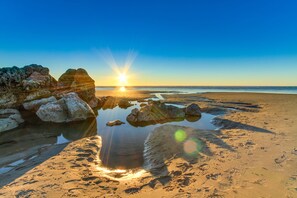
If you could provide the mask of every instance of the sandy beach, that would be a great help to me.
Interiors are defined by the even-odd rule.
[[[146,167],[133,170],[111,170],[104,167],[101,162],[99,156],[102,145],[101,137],[97,135],[85,138],[66,144],[50,146],[40,151],[38,156],[2,175],[0,182],[0,197],[277,197],[297,197],[297,121],[297,95],[281,94],[239,93],[206,93],[204,94],[164,94],[165,102],[183,104],[196,103],[201,107],[203,112],[215,114],[225,112],[223,116],[217,116],[213,121],[219,129],[214,131],[201,131],[186,127],[166,125],[152,133],[147,143],[154,158],[157,165],[162,160],[162,166],[157,173]],[[201,140],[201,149],[195,156],[185,157],[185,145],[169,141],[176,129],[183,129],[189,138]],[[104,92],[96,92],[97,97],[111,95],[132,100],[151,97],[149,92],[127,92],[123,95],[116,95],[110,91]]]

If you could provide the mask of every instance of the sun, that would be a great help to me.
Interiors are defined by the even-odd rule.
[[[119,74],[119,81],[122,86],[126,85],[127,81],[127,77],[124,73],[120,73],[122,74]]]

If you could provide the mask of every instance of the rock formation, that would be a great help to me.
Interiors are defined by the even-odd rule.
[[[80,98],[86,102],[93,108],[95,108],[98,104],[98,100],[95,96],[95,83],[94,81],[88,74],[84,69],[80,68],[78,69],[69,69],[63,74],[61,76],[58,80],[58,91],[64,93],[73,92],[77,93]]]
[[[84,101],[78,97],[79,96],[75,93],[67,93],[60,99],[59,100],[42,105],[40,107],[36,113],[39,118],[44,121],[49,122],[54,122],[58,123],[65,122],[77,121],[84,120],[91,117],[95,117],[95,115],[93,111],[89,105]]]
[[[201,116],[201,110],[199,106],[197,104],[193,103],[189,105],[185,108],[185,114],[188,116]]]
[[[56,86],[56,81],[49,73],[49,69],[40,65],[33,64],[21,68],[15,67],[6,67],[0,69],[0,108],[18,108],[24,101],[28,101],[49,96]]]
[[[127,121],[132,124],[135,125],[146,125],[154,123],[158,123],[163,122],[177,120],[182,120],[185,118],[185,114],[184,109],[176,107],[172,105],[166,105],[166,104],[159,101],[149,101],[147,105],[141,107],[140,110],[136,108],[132,110],[130,114],[127,117]]]
[[[133,106],[133,104],[132,104],[126,99],[122,99],[118,102],[118,106],[121,108],[124,108],[125,109],[131,106]]]

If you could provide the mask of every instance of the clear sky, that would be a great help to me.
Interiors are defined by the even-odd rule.
[[[9,66],[22,66],[33,63],[39,64],[49,67],[53,76],[58,78],[66,69],[84,67],[95,80],[97,86],[117,85],[116,73],[111,69],[111,55],[120,68],[124,66],[126,57],[135,57],[128,74],[128,85],[297,85],[297,0],[248,0],[178,0],[150,0],[146,1],[134,0],[119,1],[109,0],[104,1],[96,0],[34,0],[0,0],[0,67]]]

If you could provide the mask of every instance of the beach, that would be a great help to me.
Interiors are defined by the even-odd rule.
[[[217,115],[213,121],[219,130],[195,130],[188,127],[170,126],[170,122],[150,136],[150,140],[146,142],[157,160],[162,155],[162,166],[157,173],[146,167],[129,170],[112,170],[103,166],[99,157],[102,146],[102,138],[97,135],[80,139],[69,143],[49,146],[39,151],[38,156],[18,166],[1,176],[0,187],[0,197],[7,197],[297,197],[297,121],[297,95],[291,94],[243,93],[223,93],[181,94],[172,93],[162,95],[166,102],[176,104],[185,104],[195,103],[199,105],[203,112]],[[163,131],[167,130],[183,129],[189,137],[199,139],[202,146],[196,156],[184,157],[184,147],[177,147],[178,143],[165,139],[171,134]],[[152,97],[151,92],[139,91],[128,92],[96,91],[96,97],[109,96],[137,100]],[[176,153],[171,152],[170,148],[177,148]],[[154,146],[159,150],[154,153]],[[154,144],[155,140],[159,144]]]

